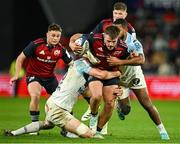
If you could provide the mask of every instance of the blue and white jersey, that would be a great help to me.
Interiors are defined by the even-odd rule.
[[[135,88],[139,89],[137,88],[142,88],[146,87],[146,84],[144,78],[143,72],[141,68],[141,66],[136,66],[126,65],[122,65],[124,66],[120,66],[119,69],[121,70],[122,74],[121,78],[120,79],[120,85],[121,85],[125,87],[132,88],[136,89]],[[127,33],[127,37],[125,41],[126,45],[127,43],[128,48],[128,52],[135,52],[139,54],[143,54],[144,55],[143,51],[143,47],[141,43],[136,39],[134,39],[134,38],[131,34]],[[139,80],[140,78],[140,83],[136,84],[135,82],[134,84],[134,80],[138,78]]]
[[[56,105],[70,112],[72,111],[73,106],[77,100],[78,96],[85,90],[85,86],[86,81],[83,75],[84,73],[88,74],[91,69],[91,67],[89,63],[85,60],[82,58],[77,60],[75,60],[73,65],[69,67],[68,71],[62,80],[60,81],[58,86],[49,99],[53,101]]]

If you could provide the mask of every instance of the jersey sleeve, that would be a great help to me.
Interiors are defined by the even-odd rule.
[[[24,48],[23,53],[24,53],[26,57],[31,57],[35,54],[34,53],[36,46],[33,42],[31,42]]]
[[[131,33],[133,34],[131,34],[135,40],[136,38],[136,32],[135,31]]]
[[[83,59],[79,59],[74,62],[76,66],[77,70],[80,74],[84,74],[84,73],[88,74],[92,67],[90,65],[87,61],[82,58]]]
[[[72,58],[68,51],[64,48],[62,49],[63,53],[62,60],[67,64],[69,64],[72,60]]]

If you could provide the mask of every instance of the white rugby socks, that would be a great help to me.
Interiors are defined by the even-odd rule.
[[[39,131],[42,126],[43,126],[43,122],[41,121],[36,121],[38,122],[33,122],[25,126],[14,131],[12,131],[10,132],[14,135],[19,135],[27,133],[35,132]]]
[[[157,126],[157,127],[159,131],[159,133],[165,133],[163,132],[167,133],[165,128],[163,124],[164,123],[162,123]]]

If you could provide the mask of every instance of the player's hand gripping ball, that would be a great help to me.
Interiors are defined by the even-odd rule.
[[[78,38],[75,42],[77,44],[81,46],[82,48],[82,50],[81,51],[73,52],[77,55],[81,55],[81,56],[86,53],[89,48],[89,44],[88,40],[87,40],[83,37]]]

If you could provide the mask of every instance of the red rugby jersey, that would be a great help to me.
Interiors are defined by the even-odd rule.
[[[127,50],[128,48],[126,44],[122,40],[118,40],[118,42],[114,50],[108,50],[104,44],[103,35],[104,34],[92,34],[88,35],[82,35],[84,36],[88,39],[90,46],[91,51],[95,57],[97,57],[100,61],[100,63],[94,66],[103,70],[107,70],[111,71],[113,70],[117,70],[117,67],[115,66],[109,66],[108,62],[107,61],[107,57],[114,56],[112,57],[116,57],[120,59],[124,59],[128,57],[129,55],[128,51]]]
[[[61,59],[63,59],[65,63],[69,63],[72,60],[65,48],[63,48],[61,44],[57,44],[56,46],[48,46],[48,45],[45,38],[40,38],[28,44],[23,51],[23,52],[28,59],[28,63],[26,69],[27,76],[30,76],[45,77],[45,78],[54,76],[54,69],[58,60]]]
[[[111,18],[107,19],[104,19],[96,26],[92,32],[95,33],[103,33],[107,27],[112,25],[113,23],[113,19]],[[130,34],[135,33],[135,30],[129,22],[128,24],[128,31]]]

